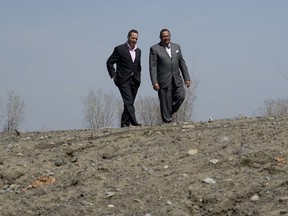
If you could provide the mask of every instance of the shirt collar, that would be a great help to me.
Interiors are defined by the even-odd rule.
[[[137,48],[137,43],[135,46],[133,50],[132,48],[129,44],[128,42],[125,43],[128,45],[129,51],[135,51]]]
[[[163,43],[161,43],[164,47],[170,49],[171,48],[171,44],[170,42],[167,46]]]

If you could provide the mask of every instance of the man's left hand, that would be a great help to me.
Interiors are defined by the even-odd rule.
[[[189,88],[191,83],[191,81],[189,80],[185,80],[185,84],[187,88]]]

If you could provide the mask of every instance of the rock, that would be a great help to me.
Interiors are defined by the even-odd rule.
[[[168,205],[172,205],[172,202],[168,200],[166,203]]]
[[[288,195],[287,197],[283,197],[279,198],[279,201],[284,202],[282,201],[287,201],[288,199]]]
[[[208,184],[216,184],[216,181],[213,179],[209,177],[201,180],[203,181],[201,182]]]
[[[81,204],[84,206],[90,205],[91,206],[94,204],[86,201],[81,201]]]
[[[217,159],[212,159],[208,161],[213,164],[216,164],[220,161]]]
[[[20,166],[22,166],[27,167],[27,163],[26,165],[25,161],[19,160],[20,161],[16,161],[15,164],[15,165]]]
[[[77,158],[76,156],[72,158],[71,161],[73,163],[77,162],[78,160],[78,156]]]
[[[254,201],[252,202],[257,201],[261,198],[257,195],[253,195],[250,199],[250,201]]]
[[[54,160],[54,165],[57,166],[61,166],[63,164],[63,160],[60,158],[58,158]]]
[[[115,192],[106,192],[106,197],[111,197],[115,195]]]
[[[16,184],[12,184],[9,186],[11,190],[13,190],[17,187]]]
[[[193,155],[198,154],[198,150],[196,149],[191,149],[188,151],[188,155],[192,156]]]

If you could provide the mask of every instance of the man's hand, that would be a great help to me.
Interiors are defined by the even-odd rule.
[[[161,88],[160,87],[158,83],[154,83],[156,84],[153,84],[153,88],[156,92],[157,91]]]
[[[185,85],[188,89],[190,87],[191,81],[189,80],[185,80]]]

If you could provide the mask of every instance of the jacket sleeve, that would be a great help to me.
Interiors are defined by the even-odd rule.
[[[114,64],[117,63],[118,59],[119,61],[119,52],[117,48],[118,47],[115,47],[113,52],[106,62],[106,66],[109,74],[112,79],[116,74],[116,71],[114,67]]]
[[[185,81],[190,80],[190,77],[187,66],[183,57],[182,52],[180,46],[179,47],[179,67],[181,71],[183,78]]]
[[[141,51],[139,48],[139,63],[138,68],[140,74],[142,69],[141,64]]]
[[[154,49],[153,48],[153,47],[150,48],[149,61],[149,65],[150,77],[152,84],[158,83],[157,74],[157,54],[156,54]]]

